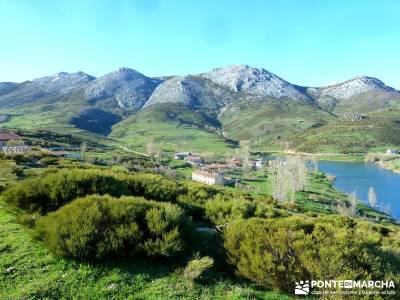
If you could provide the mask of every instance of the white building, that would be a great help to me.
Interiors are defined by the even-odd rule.
[[[393,149],[387,149],[386,154],[390,155],[394,155],[398,154],[398,151]]]
[[[259,170],[263,168],[264,164],[264,160],[262,159],[258,159],[256,160],[250,161],[250,165],[252,169],[254,169]]]
[[[175,152],[174,155],[174,159],[181,160],[182,160],[189,156],[190,155],[192,154],[189,152]]]
[[[195,181],[210,185],[224,185],[225,182],[224,178],[222,174],[217,172],[215,173],[208,172],[199,170],[197,170],[192,173],[192,180]]]

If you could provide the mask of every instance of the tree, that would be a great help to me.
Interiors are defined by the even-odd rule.
[[[285,166],[284,168],[285,161],[279,159],[274,161],[273,162],[270,168],[270,172],[272,176],[273,180],[273,192],[272,194],[274,198],[283,203],[286,199],[285,190]]]
[[[156,148],[153,138],[150,138],[147,143],[146,147],[146,151],[147,155],[149,155],[151,159],[152,158],[155,156],[156,152]]]
[[[305,160],[300,157],[296,156],[290,156],[283,160],[275,160],[270,169],[272,174],[274,189],[273,194],[274,198],[281,202],[288,201],[295,202],[295,193],[298,191],[304,191],[308,184],[309,178],[309,174],[307,166]]]
[[[368,201],[371,207],[376,208],[377,206],[377,196],[375,192],[373,187],[370,187],[368,191]]]
[[[358,201],[356,191],[354,191],[349,195],[350,199],[350,200],[348,204],[344,203],[335,207],[334,210],[341,215],[348,217],[355,217],[357,214],[357,205]]]
[[[350,202],[350,208],[349,206],[350,211],[348,212],[350,212],[350,216],[354,217],[355,215],[356,217],[357,209],[357,196],[356,191],[353,191]]]
[[[251,166],[250,165],[250,152],[249,141],[243,141],[240,141],[240,158],[242,159],[242,163],[245,170],[249,170]]]
[[[84,160],[85,153],[87,150],[87,143],[85,142],[83,142],[80,147],[82,160]]]
[[[313,166],[314,176],[316,176],[318,172],[318,160],[314,157],[316,156],[310,156],[312,157],[308,160],[310,161],[312,166]]]

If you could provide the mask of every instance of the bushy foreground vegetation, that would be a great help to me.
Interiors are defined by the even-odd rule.
[[[228,253],[230,261],[236,268],[239,274],[265,287],[291,292],[299,278],[303,280],[319,279],[324,280],[334,279],[375,280],[393,280],[397,283],[400,278],[400,260],[398,254],[398,245],[399,231],[392,231],[385,227],[340,216],[328,216],[317,219],[294,216],[276,220],[255,218],[247,220],[239,220],[229,224],[224,235],[225,241],[224,245]]]
[[[3,196],[5,201],[14,206],[32,212],[37,212],[44,214],[54,210],[78,197],[94,194],[108,194],[113,196],[130,195],[143,196],[147,198],[162,201],[172,201],[175,199],[179,189],[177,184],[173,181],[160,176],[150,174],[130,175],[122,173],[116,173],[95,169],[67,169],[52,173],[43,177],[30,179],[17,183],[5,192]]]
[[[190,183],[180,183],[162,176],[153,174],[129,174],[121,172],[113,172],[96,169],[66,169],[51,173],[42,177],[25,180],[14,185],[3,193],[4,200],[10,205],[30,213],[43,215],[53,211],[79,197],[95,194],[103,195],[107,194],[116,197],[124,195],[133,196],[139,196],[156,201],[176,203],[184,209],[186,213],[196,219],[211,221],[214,225],[221,224],[234,217],[248,217],[264,215],[268,212],[272,215],[279,215],[279,209],[273,209],[273,201],[271,197],[263,197],[261,201],[255,201],[247,195],[240,192],[230,192],[218,187],[205,186],[200,184]]]
[[[150,201],[143,198],[129,197],[115,198],[108,196],[91,195],[84,198],[74,200],[70,203],[38,220],[36,226],[36,232],[38,237],[43,240],[47,247],[56,255],[81,259],[102,258],[117,256],[136,256],[141,254],[146,257],[168,257],[175,256],[183,251],[185,244],[184,235],[188,225],[188,221],[182,210],[174,204]]]
[[[27,230],[15,221],[15,217],[7,211],[5,207],[0,204],[0,299],[86,299],[90,300],[109,299],[184,299],[188,300],[209,299],[230,299],[234,300],[243,299],[290,299],[290,297],[274,292],[256,289],[252,284],[218,276],[214,280],[190,282],[179,270],[186,266],[185,262],[180,262],[179,258],[160,261],[156,260],[131,258],[105,260],[100,263],[90,263],[68,259],[62,259],[50,254],[43,244],[32,240]]]
[[[43,176],[23,180],[10,186],[2,195],[3,200],[18,213],[18,220],[31,226],[36,237],[56,256],[95,262],[100,265],[111,259],[155,259],[165,265],[173,263],[180,277],[192,282],[210,271],[213,275],[212,280],[224,276],[232,279],[234,267],[238,275],[262,287],[292,293],[295,281],[310,279],[371,279],[400,280],[400,230],[393,224],[379,225],[356,218],[343,217],[336,215],[327,216],[325,212],[308,213],[296,203],[280,203],[268,196],[257,196],[247,193],[166,178],[160,175],[132,173],[95,168],[73,168],[44,172]],[[198,251],[200,256],[190,259]]]

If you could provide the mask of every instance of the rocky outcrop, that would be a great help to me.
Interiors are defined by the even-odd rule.
[[[239,97],[235,97],[234,93],[221,86],[215,84],[209,80],[196,76],[185,76],[181,77],[175,77],[166,81],[157,87],[144,107],[147,107],[155,104],[166,103],[181,103],[189,107],[204,107],[210,109],[218,109],[225,105],[227,105],[229,101],[234,101]]]
[[[324,87],[310,88],[307,89],[307,92],[311,95],[316,98],[327,98],[346,99],[365,92],[372,91],[381,90],[379,91],[393,92],[396,90],[387,86],[380,80],[376,78],[372,77],[365,76],[361,76],[341,83]]]
[[[312,101],[311,97],[302,92],[300,88],[286,81],[272,73],[262,68],[253,68],[246,65],[236,65],[222,68],[218,68],[203,74],[201,76],[221,85],[225,86],[236,92],[244,92],[250,94],[264,97],[281,98],[290,98],[295,100]]]
[[[121,108],[128,108],[137,109],[141,108],[150,97],[154,90],[163,80],[150,78],[134,70],[126,68],[121,68],[116,71],[105,75],[88,84],[85,90],[85,95],[86,99],[92,102],[95,102],[99,100],[112,99],[116,101]]]
[[[18,106],[18,105],[30,103],[42,99],[47,98],[47,102],[53,99],[58,99],[60,96],[65,95],[83,86],[95,78],[82,72],[71,73],[61,72],[54,75],[42,77],[29,81],[17,84],[12,84],[4,85],[3,88],[7,87],[10,91],[7,93],[0,93],[0,108],[5,108]]]

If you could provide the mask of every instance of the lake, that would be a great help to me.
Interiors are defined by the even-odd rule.
[[[376,193],[380,210],[387,212],[396,219],[400,219],[400,174],[396,174],[390,171],[379,168],[373,164],[349,162],[319,161],[319,169],[328,174],[336,176],[336,180],[332,184],[339,190],[348,193],[356,191],[358,198],[368,203],[368,188],[373,187]]]

